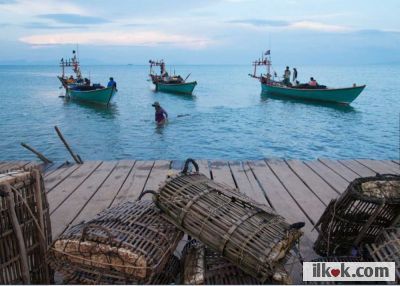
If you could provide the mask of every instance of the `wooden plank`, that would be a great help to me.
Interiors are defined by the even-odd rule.
[[[360,177],[375,176],[376,174],[375,172],[356,161],[354,160],[339,160],[338,162],[344,165],[349,168],[354,172],[358,174]]]
[[[218,182],[223,183],[229,186],[230,187],[235,188],[237,187],[232,176],[229,166],[227,162],[219,161],[210,161],[210,167],[213,179],[214,180]]]
[[[324,205],[328,205],[331,200],[338,197],[339,193],[332,188],[313,171],[306,165],[302,162],[298,160],[288,160],[286,162],[291,169],[302,181],[320,200]]]
[[[58,169],[50,175],[44,178],[45,185],[46,189],[46,193],[51,191],[60,184],[69,176],[79,168],[83,165],[77,164],[73,164],[71,165],[66,165]]]
[[[270,205],[265,196],[263,191],[258,184],[250,170],[249,166],[242,162],[234,162],[230,161],[229,166],[234,177],[237,185],[238,185],[239,191],[243,193],[258,203],[263,204],[270,206]]]
[[[312,232],[313,224],[305,213],[292,198],[284,187],[264,161],[251,161],[247,163],[265,191],[267,196],[273,207],[279,214],[286,218],[289,223],[293,223],[303,221],[306,223],[303,229],[305,233],[301,239],[302,243],[301,250],[303,257],[308,260],[317,256],[313,250],[313,241],[317,238],[318,234],[315,230]]]
[[[211,178],[211,171],[209,167],[208,161],[206,160],[196,160],[197,164],[198,162],[199,167],[199,171],[205,175],[209,178]]]
[[[306,186],[288,166],[285,161],[266,161],[267,165],[268,165],[291,196],[304,211],[307,215],[313,224],[317,222],[325,210],[326,207],[312,191]]]
[[[161,183],[165,182],[166,179],[170,169],[170,166],[171,162],[166,160],[156,160],[154,164],[144,188],[144,190],[152,190],[157,191],[159,188]],[[152,195],[148,194],[141,199],[145,200],[152,199]]]
[[[153,161],[136,161],[136,162],[126,180],[120,189],[114,200],[112,201],[110,206],[114,206],[126,201],[133,201],[137,199],[140,194],[143,190],[149,176],[152,168],[155,162]]]
[[[108,162],[104,162],[97,168],[91,173],[90,177],[83,182],[67,199],[62,202],[60,206],[51,213],[52,221],[52,233],[53,239],[57,238],[61,234],[69,227],[72,221],[76,218],[92,197],[109,176],[116,165],[115,161]]]
[[[103,210],[110,206],[112,202],[118,193],[133,168],[135,161],[131,160],[123,160],[117,162],[117,164],[110,174],[101,186],[89,201],[82,211],[80,213],[74,220],[71,224],[76,224],[82,221],[90,219]],[[92,178],[100,168],[91,176]]]
[[[80,166],[79,168],[64,180],[52,190],[47,194],[48,199],[49,203],[50,213],[54,212],[62,203],[65,200],[76,191],[76,190],[98,167],[103,163],[100,161],[88,161]]]
[[[349,183],[347,181],[320,162],[318,161],[304,161],[305,164],[309,167],[325,181],[332,188],[341,193],[346,189]]]
[[[80,164],[78,164],[66,162],[59,164],[56,168],[50,171],[45,173],[44,175],[45,179],[53,177],[61,173],[66,170],[67,170],[68,166],[69,167],[75,166]]]
[[[184,167],[184,163],[186,163],[182,160],[172,160],[170,164],[171,175],[173,172],[173,174],[177,174],[181,172],[182,171]]]
[[[382,160],[381,162],[389,166],[391,166],[391,167],[399,172],[400,172],[400,165],[390,160]]]
[[[359,177],[359,175],[355,173],[351,170],[345,166],[341,164],[337,161],[330,160],[321,158],[321,159],[317,160],[321,162],[329,168],[347,181],[350,182]]]
[[[50,175],[56,171],[60,168],[66,165],[66,162],[56,162],[58,163],[54,163],[50,166],[52,167],[47,168],[44,173],[43,176],[46,177]]]
[[[357,159],[356,161],[365,166],[369,168],[373,171],[377,173],[384,174],[390,173],[391,174],[400,174],[400,171],[396,168],[389,166],[378,160],[361,159]]]

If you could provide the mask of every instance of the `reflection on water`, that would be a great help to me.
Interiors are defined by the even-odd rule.
[[[312,100],[298,99],[290,97],[283,96],[279,96],[263,92],[261,92],[261,102],[266,102],[269,98],[275,100],[284,101],[288,103],[301,104],[318,107],[325,107],[337,110],[343,112],[347,113],[348,112],[357,112],[357,110],[350,105],[331,102],[325,102],[316,100]]]
[[[64,97],[64,106],[75,105],[87,110],[88,113],[96,114],[101,116],[104,118],[116,118],[119,114],[118,107],[116,103],[110,102],[107,107],[107,105],[102,105],[93,103],[74,100],[72,100],[68,97]]]
[[[197,98],[195,94],[190,94],[178,93],[168,92],[156,91],[154,90],[155,94],[156,93],[164,94],[170,96],[175,97],[179,100],[182,100],[195,101]]]

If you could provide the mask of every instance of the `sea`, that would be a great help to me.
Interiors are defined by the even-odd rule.
[[[19,145],[24,142],[36,149],[53,161],[73,161],[54,130],[54,126],[58,126],[73,149],[84,160],[111,160],[130,159],[151,160],[160,159],[183,160],[189,157],[201,159],[250,160],[256,159],[275,158],[311,160],[318,158],[347,159],[361,158],[376,159],[399,159],[400,85],[400,65],[320,66],[297,66],[299,82],[307,82],[311,75],[321,84],[331,87],[351,86],[355,83],[368,85],[359,97],[349,106],[269,97],[261,93],[260,83],[247,75],[253,71],[251,65],[179,65],[166,67],[170,74],[176,73],[198,83],[192,96],[170,94],[154,91],[154,87],[148,80],[149,67],[144,65],[82,66],[82,73],[94,83],[106,84],[111,75],[117,83],[118,91],[108,108],[66,100],[62,97],[65,93],[56,77],[61,72],[59,66],[4,66],[0,67],[0,160],[34,160],[36,156]],[[163,127],[157,127],[154,121],[154,109],[152,105],[157,100],[169,115],[169,123]],[[273,67],[281,75],[286,65]]]

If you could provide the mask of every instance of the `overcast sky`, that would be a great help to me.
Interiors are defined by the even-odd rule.
[[[262,51],[270,49],[274,60],[283,64],[347,64],[400,63],[400,0],[367,1],[357,0],[213,0],[182,1],[174,0],[121,1],[85,0],[67,1],[37,0],[0,0],[0,63],[39,63],[50,64],[58,62],[59,58],[69,56],[78,43],[82,63],[131,64],[146,64],[149,58],[162,58],[174,64],[247,64],[261,55]]]

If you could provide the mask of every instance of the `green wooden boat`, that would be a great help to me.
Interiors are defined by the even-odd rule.
[[[274,84],[274,81],[269,83],[261,83],[263,93],[279,96],[301,99],[320,101],[325,101],[338,103],[345,104],[349,104],[356,99],[365,87],[365,85],[342,88],[303,88],[289,87],[281,85]]]
[[[114,87],[105,87],[91,90],[69,89],[67,91],[67,96],[73,100],[77,100],[87,102],[104,105],[108,105],[116,91]]]
[[[168,75],[166,71],[164,60],[158,61],[149,60],[150,66],[150,71],[149,75],[152,82],[156,87],[156,91],[166,92],[170,93],[187,94],[191,95],[197,83],[196,81],[186,82],[190,74],[184,79],[179,75],[175,75],[175,71],[173,76]],[[153,67],[157,67],[156,66],[160,67],[160,74],[156,74],[153,70]]]
[[[156,89],[156,91],[159,91],[173,93],[192,94],[193,91],[197,83],[195,80],[194,82],[191,82],[177,83],[178,84],[172,83],[155,82]]]
[[[285,97],[308,100],[348,104],[352,102],[358,97],[365,87],[367,85],[362,85],[356,86],[355,83],[352,87],[336,88],[330,88],[322,85],[318,85],[315,80],[309,84],[300,84],[297,80],[297,70],[296,72],[296,76],[293,77],[293,82],[295,85],[290,84],[290,79],[287,78],[283,81],[274,80],[277,76],[275,72],[273,77],[271,71],[271,65],[270,50],[268,50],[261,58],[253,62],[254,72],[248,76],[258,79],[261,84],[263,94],[269,94],[275,96]],[[267,66],[267,73],[263,74],[257,75],[257,66]],[[265,54],[267,57],[263,58]]]

